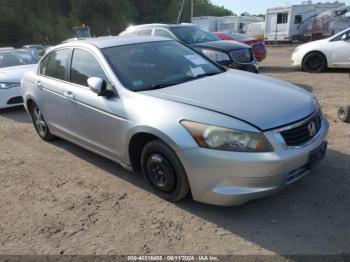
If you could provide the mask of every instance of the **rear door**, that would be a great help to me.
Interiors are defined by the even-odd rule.
[[[59,49],[52,52],[42,60],[39,70],[39,75],[36,84],[41,95],[39,97],[40,101],[36,101],[41,109],[43,115],[51,130],[55,133],[67,132],[69,128],[67,124],[67,101],[65,98],[65,91],[69,85],[67,81],[67,65],[71,50],[67,48]]]

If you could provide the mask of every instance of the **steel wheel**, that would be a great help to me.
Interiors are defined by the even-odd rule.
[[[147,160],[147,174],[153,186],[165,192],[170,192],[174,187],[176,183],[175,173],[171,165],[167,159],[163,156],[159,154],[155,153],[155,154],[150,155]]]
[[[157,139],[149,142],[143,149],[141,161],[142,172],[156,194],[161,197],[169,201],[176,202],[181,200],[187,196],[190,191],[189,185],[186,173],[182,165],[175,152],[166,144],[162,141]]]

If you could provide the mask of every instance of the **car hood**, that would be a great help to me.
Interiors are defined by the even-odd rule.
[[[31,64],[33,65],[28,65],[14,66],[10,67],[0,68],[0,81],[9,82],[14,82],[19,83],[24,74],[29,71],[35,71],[37,67],[37,64]]]
[[[328,37],[327,39],[323,39],[315,41],[314,41],[300,45],[299,47],[298,45],[298,48],[307,50],[305,49],[312,48],[322,46],[322,44],[329,42],[329,41]]]
[[[202,48],[200,49],[207,48],[208,48],[220,50],[228,52],[232,51],[246,48],[250,48],[250,46],[239,42],[233,41],[227,41],[221,40],[223,41],[215,41],[200,43],[191,45],[196,48]]]
[[[222,113],[244,121],[262,130],[267,130],[283,126],[302,119],[312,114],[315,110],[315,103],[312,95],[306,91],[296,86],[279,80],[250,73],[243,72],[236,70],[228,70],[227,72],[214,76],[208,77],[158,90],[145,91],[144,93],[151,96],[178,102]]]

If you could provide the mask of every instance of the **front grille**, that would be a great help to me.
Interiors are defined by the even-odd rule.
[[[319,131],[321,127],[321,116],[318,114],[304,122],[300,125],[294,128],[286,130],[281,132],[281,134],[285,141],[288,146],[300,146],[306,143],[311,140],[314,136],[316,136]]]
[[[18,97],[14,97],[10,99],[9,99],[7,103],[8,105],[17,104],[23,103],[23,99],[22,96],[16,96]]]
[[[241,49],[243,50],[232,51],[230,54],[231,57],[235,62],[240,63],[245,63],[243,64],[251,63],[253,60],[253,55],[251,51],[252,50],[246,49]]]

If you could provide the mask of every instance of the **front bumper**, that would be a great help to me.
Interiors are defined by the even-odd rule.
[[[17,86],[12,88],[6,89],[0,89],[0,108],[7,108],[22,105],[23,103],[22,94],[21,96],[20,86]]]
[[[317,135],[308,143],[302,147],[288,147],[279,142],[278,134],[273,131],[266,132],[266,135],[274,146],[275,151],[266,153],[252,153],[226,152],[199,148],[178,152],[181,160],[187,173],[192,193],[193,199],[197,201],[215,205],[228,206],[240,205],[248,201],[275,193],[290,184],[298,180],[310,171],[304,168],[308,162],[310,153],[326,141],[329,125],[327,120],[323,119],[321,128]]]
[[[303,57],[297,52],[293,52],[291,59],[292,66],[295,67],[302,67],[302,63]]]
[[[236,69],[245,71],[255,73],[259,73],[259,64],[255,62],[254,63],[246,64],[233,63],[226,65],[225,66],[230,69]]]

